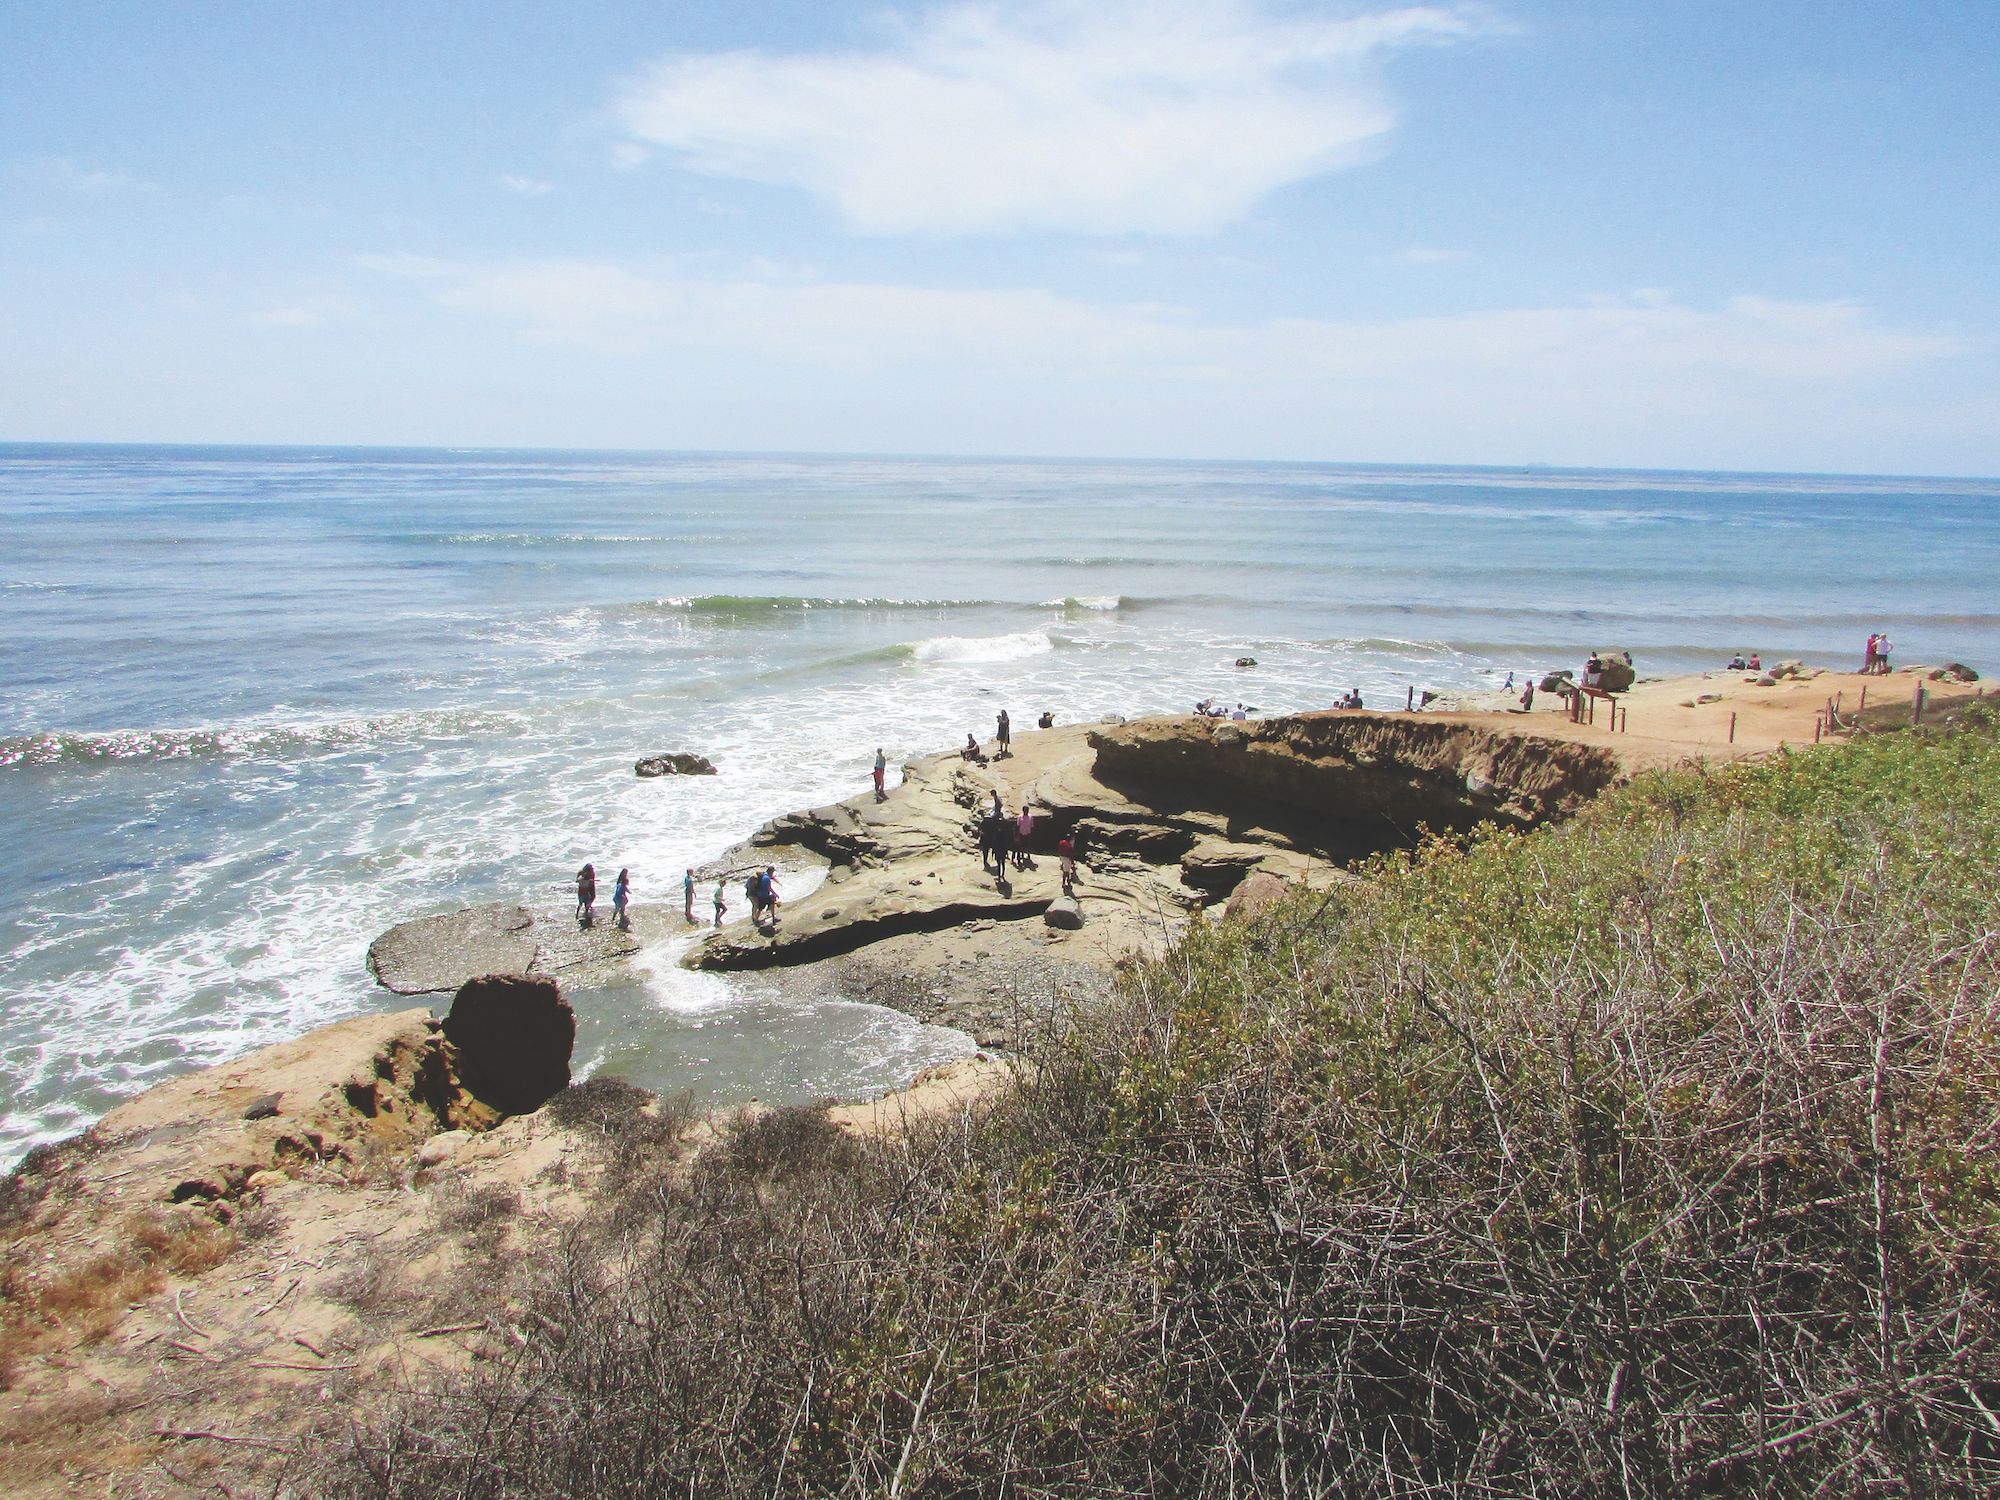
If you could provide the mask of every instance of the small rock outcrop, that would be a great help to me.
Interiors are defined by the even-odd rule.
[[[506,1114],[531,1113],[569,1085],[577,1018],[554,980],[490,974],[461,986],[443,1023],[443,1033],[455,1050],[459,1077],[475,1097]]]
[[[1049,901],[1043,915],[1044,922],[1049,927],[1068,930],[1080,929],[1083,925],[1083,916],[1079,903],[1071,896],[1057,896]]]
[[[534,912],[504,901],[402,922],[376,939],[368,951],[367,964],[379,984],[401,996],[453,992],[473,978],[488,975],[548,976],[609,967],[639,951],[643,931],[620,930],[604,913],[592,927],[581,927],[565,912]],[[634,929],[654,926],[658,916],[651,908],[633,911]]]
[[[1254,668],[1259,664],[1255,656],[1242,656],[1235,659],[1234,665],[1239,668]]]
[[[635,773],[641,778],[654,778],[673,775],[716,775],[718,769],[705,757],[687,753],[674,752],[643,758],[635,763]]]
[[[523,907],[497,903],[404,922],[381,935],[369,947],[367,958],[368,967],[383,987],[403,996],[452,990],[474,974],[525,973],[535,959],[537,943],[531,933],[535,918]]]
[[[1248,875],[1230,896],[1223,908],[1224,920],[1251,921],[1283,899],[1292,888],[1290,883],[1272,874],[1259,871]]]
[[[1928,674],[1928,680],[1951,683],[1967,683],[1979,681],[1979,675],[1974,669],[1961,663],[1949,663],[1930,670]]]

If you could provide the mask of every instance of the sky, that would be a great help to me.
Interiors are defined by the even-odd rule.
[[[1523,464],[2000,475],[2000,5],[1988,0],[1547,0],[1362,6],[1293,0],[946,0],[942,3],[352,0],[325,6],[155,0],[0,0],[0,440],[508,446]]]

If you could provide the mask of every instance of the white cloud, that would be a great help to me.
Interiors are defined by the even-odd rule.
[[[554,184],[548,181],[510,173],[501,175],[498,179],[500,185],[509,191],[524,197],[538,197],[546,195],[553,190]]]
[[[1373,78],[1376,58],[1399,47],[1464,39],[1485,25],[1468,9],[1416,6],[1335,20],[1265,15],[1246,0],[1041,0],[1029,5],[958,4],[915,21],[883,50],[826,55],[684,54],[662,59],[626,90],[616,109],[630,138],[619,143],[617,161],[628,168],[652,145],[702,173],[799,187],[829,200],[852,226],[867,232],[969,234],[1044,228],[1089,233],[1199,234],[1240,218],[1272,190],[1367,158],[1394,124],[1396,114]]]

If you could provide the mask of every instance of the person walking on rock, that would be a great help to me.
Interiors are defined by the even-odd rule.
[[[726,906],[726,880],[718,876],[713,893],[713,926],[719,930],[723,925]]]
[[[615,882],[613,903],[615,924],[622,930],[629,931],[630,925],[628,909],[630,885],[629,869],[622,867]]]
[[[872,772],[875,799],[880,802],[886,799],[885,783],[886,761],[882,748],[878,747],[875,753]]]
[[[594,904],[596,889],[596,879],[593,865],[587,862],[578,872],[576,878],[577,906],[577,918],[580,926],[588,928],[594,924]]]

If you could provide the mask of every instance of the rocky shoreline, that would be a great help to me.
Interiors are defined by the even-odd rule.
[[[605,1174],[643,1169],[676,1170],[710,1129],[623,1085],[597,1081],[538,1109],[481,1095],[482,1067],[425,1008],[355,1018],[147,1091],[71,1142],[34,1153],[0,1193],[0,1440],[11,1449],[11,1492],[36,1497],[92,1488],[155,1496],[212,1492],[240,1461],[274,1462],[298,1432],[472,1356],[471,1342],[507,1336],[506,1274],[586,1217]],[[984,1049],[1011,1049],[1103,995],[1122,961],[1164,949],[1198,911],[1299,883],[1320,888],[1351,878],[1346,862],[1434,830],[1492,821],[1523,828],[1561,817],[1641,766],[1759,754],[1853,726],[1820,706],[1851,700],[1861,681],[1829,673],[1769,684],[1713,674],[1634,686],[1621,731],[1548,712],[1317,713],[1251,723],[1175,718],[1016,733],[1013,756],[981,765],[947,754],[911,761],[897,789],[775,819],[704,872],[720,875],[767,863],[823,869],[826,880],[764,928],[739,920],[693,940],[676,909],[639,908],[630,934],[504,903],[402,923],[370,947],[370,968],[398,995],[456,994],[495,973],[545,987],[610,976],[651,946],[687,944],[683,962],[717,971],[780,970],[804,992],[834,992],[965,1030]],[[927,1111],[971,1108],[1007,1067],[985,1056],[935,1071],[908,1090],[834,1112],[844,1129],[888,1129]],[[977,852],[977,818],[996,793],[1007,810],[1035,810],[1034,868],[996,878]],[[1943,707],[1977,689],[1910,673],[1872,680],[1880,715],[1920,713],[1919,685]],[[1075,927],[1045,920],[1060,891],[1053,845],[1063,832],[1082,838]]]

